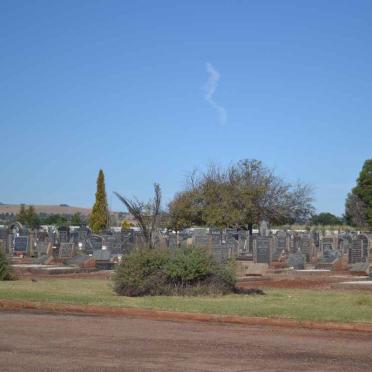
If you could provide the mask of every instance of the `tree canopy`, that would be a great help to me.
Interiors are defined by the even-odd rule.
[[[324,212],[317,215],[313,215],[311,219],[311,224],[314,225],[342,225],[343,223],[343,219],[334,215],[328,212]]]
[[[40,219],[33,206],[31,204],[26,210],[26,208],[25,204],[21,204],[20,210],[18,214],[17,215],[17,219],[20,223],[28,226],[32,229],[37,229],[40,225]]]
[[[366,227],[372,227],[372,159],[365,160],[365,162],[357,180],[357,184],[348,195],[345,204],[345,218],[348,223],[355,226]]]
[[[169,205],[170,227],[176,230],[189,226],[196,225],[214,226],[219,228],[234,227],[241,227],[250,229],[263,218],[274,224],[297,222],[303,222],[309,218],[313,212],[312,199],[312,194],[309,186],[301,184],[292,185],[275,175],[273,171],[265,166],[259,160],[243,160],[226,168],[220,168],[211,164],[205,172],[194,172],[188,180],[186,189],[176,195]]]

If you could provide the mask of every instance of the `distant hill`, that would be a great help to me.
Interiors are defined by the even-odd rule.
[[[61,205],[34,205],[35,210],[38,214],[42,213],[50,215],[50,214],[71,215],[76,214],[74,213],[79,213],[83,216],[88,216],[91,212],[91,208],[86,208],[70,206],[63,204]],[[4,213],[14,214],[14,215],[18,213],[20,209],[20,205],[4,204],[0,204],[0,214],[6,214]]]

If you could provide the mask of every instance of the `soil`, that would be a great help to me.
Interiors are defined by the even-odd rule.
[[[0,327],[1,331],[0,346],[1,371],[145,371],[149,370],[166,371],[295,371],[370,371],[372,364],[372,334],[361,333],[279,328],[275,327],[217,324],[109,317],[105,316],[35,314],[28,312],[18,312],[0,311]]]
[[[309,289],[332,289],[334,284],[356,279],[348,273],[338,274],[332,272],[327,274],[313,274],[309,275],[292,273],[284,275],[273,275],[266,277],[247,278],[246,281],[241,281],[237,286],[244,288],[286,288]]]

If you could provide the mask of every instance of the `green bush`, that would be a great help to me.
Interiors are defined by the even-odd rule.
[[[3,252],[1,248],[0,251],[0,281],[10,280],[14,280],[16,278],[15,277],[12,270],[8,260],[6,256]]]
[[[114,279],[114,288],[117,294],[129,296],[158,295],[201,295],[212,294],[210,295],[231,293],[234,289],[235,283],[235,277],[233,268],[227,265],[219,265],[206,251],[196,248],[188,248],[173,251],[167,250],[144,250],[136,251],[125,257],[117,269]]]

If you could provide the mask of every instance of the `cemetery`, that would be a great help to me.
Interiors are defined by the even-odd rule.
[[[328,286],[353,281],[356,288],[372,288],[368,283],[372,283],[372,234],[367,233],[327,231],[323,232],[270,229],[266,221],[262,221],[258,228],[250,235],[248,231],[229,229],[221,230],[204,228],[186,229],[180,232],[163,231],[159,237],[159,249],[171,249],[193,247],[202,248],[211,254],[216,261],[222,264],[234,260],[239,285],[243,287],[266,286],[303,288],[315,286]],[[122,230],[110,229],[100,234],[94,234],[88,226],[68,227],[43,226],[35,231],[25,227],[18,221],[8,226],[0,226],[0,248],[9,257],[16,272],[19,276],[46,275],[76,275],[96,272],[101,270],[112,271],[121,262],[122,258],[143,245],[143,237],[138,229]],[[364,282],[359,287],[357,282]]]

